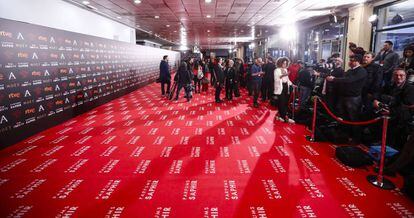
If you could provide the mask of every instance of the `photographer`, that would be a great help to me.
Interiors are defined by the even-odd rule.
[[[374,100],[373,104],[375,108],[383,114],[388,115],[391,117],[388,135],[389,135],[389,144],[399,150],[400,150],[407,140],[408,136],[412,130],[413,124],[414,108],[414,86],[408,83],[407,79],[407,74],[405,70],[401,68],[397,68],[393,74],[393,78],[394,82],[391,87],[388,93],[381,96],[378,100]]]
[[[324,94],[327,102],[330,108],[336,111],[338,111],[339,98],[340,93],[339,92],[341,88],[341,84],[333,84],[335,83],[329,81],[325,81],[324,86],[322,90],[322,94]],[[342,67],[343,61],[341,58],[337,57],[331,59],[332,63],[330,70],[322,77],[332,76],[336,78],[340,78],[344,76],[344,71]]]
[[[362,61],[362,55],[356,54],[351,56],[348,64],[351,69],[346,72],[344,78],[339,78],[332,76],[328,76],[325,80],[332,82],[341,86],[340,95],[340,99],[338,107],[338,114],[344,118],[353,121],[358,121],[360,117],[362,100],[361,96],[362,90],[366,80],[367,74],[366,70],[359,65]],[[349,132],[352,136],[350,140],[351,143],[359,143],[360,137],[360,132],[359,127],[355,126],[350,128]]]
[[[312,66],[306,66],[305,68],[299,71],[297,80],[299,85],[300,93],[300,111],[305,111],[308,107],[308,103],[310,96],[311,96],[314,85],[314,80],[313,76],[315,75],[316,71],[315,72]]]
[[[382,69],[379,64],[374,63],[375,54],[371,52],[366,52],[364,56],[363,57],[363,64],[362,66],[366,69],[367,73],[367,79],[362,92],[363,96],[362,96],[364,108],[364,111],[368,114],[372,114],[372,101],[377,98],[379,97],[381,91],[382,73],[383,75]]]

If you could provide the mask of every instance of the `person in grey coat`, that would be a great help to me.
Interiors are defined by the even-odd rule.
[[[383,47],[379,53],[375,57],[374,61],[378,61],[383,70],[383,85],[385,89],[388,89],[392,84],[392,76],[395,68],[397,68],[399,64],[399,55],[395,52],[392,50],[393,44],[391,41],[385,41]]]

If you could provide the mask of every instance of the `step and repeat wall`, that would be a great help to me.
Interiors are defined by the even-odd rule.
[[[171,68],[177,67],[180,59],[180,53],[172,51],[130,44],[41,26],[4,19],[0,19],[0,149],[17,142],[36,133],[87,111],[120,96],[124,95],[142,86],[152,82],[158,77],[160,61],[164,55],[168,55]]]

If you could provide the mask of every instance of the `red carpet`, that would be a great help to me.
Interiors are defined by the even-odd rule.
[[[213,102],[213,94],[195,94],[193,101],[187,104],[182,97],[177,103],[159,99],[159,86],[150,85],[32,137],[20,143],[0,151],[0,217],[200,217],[414,217],[414,203],[401,194],[399,190],[387,191],[376,188],[366,181],[366,176],[371,173],[371,169],[352,169],[342,165],[334,159],[334,145],[326,143],[308,143],[304,136],[308,134],[303,126],[281,123],[273,124],[274,111],[264,107],[258,109],[250,108],[251,100],[246,98],[218,105]],[[402,178],[392,180],[401,188]]]

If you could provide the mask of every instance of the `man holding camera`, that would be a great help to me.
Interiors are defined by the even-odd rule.
[[[375,108],[385,115],[389,115],[391,117],[389,129],[389,144],[396,148],[400,150],[407,140],[408,135],[410,134],[413,129],[414,113],[414,86],[407,82],[407,74],[405,70],[401,68],[396,68],[393,74],[393,78],[394,82],[391,87],[388,93],[381,96],[378,100],[374,100],[373,104]]]
[[[378,64],[374,63],[375,54],[371,52],[368,52],[364,54],[363,59],[363,64],[362,66],[366,69],[367,73],[367,79],[363,89],[363,93],[362,100],[363,98],[364,111],[369,114],[372,113],[372,101],[377,98],[378,98],[380,93],[381,93],[381,86],[383,74],[381,66]]]
[[[367,73],[365,69],[361,67],[360,63],[362,62],[362,56],[358,54],[355,54],[351,56],[348,64],[350,68],[341,79],[333,76],[329,76],[325,79],[336,84],[340,84],[341,89],[340,92],[340,97],[338,109],[339,115],[351,121],[358,121],[361,112],[362,100],[362,89],[366,81]],[[350,140],[353,143],[357,143],[360,139],[360,131],[357,126],[353,126],[351,132],[352,136]]]

